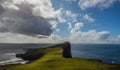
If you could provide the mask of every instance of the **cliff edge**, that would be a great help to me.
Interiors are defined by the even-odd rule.
[[[71,44],[69,42],[65,42],[63,46],[63,51],[62,56],[65,58],[72,58],[71,49]]]
[[[58,47],[63,49],[62,56],[62,57],[67,58],[72,58],[71,50],[71,46],[69,42],[64,42],[66,43],[57,44],[50,46],[49,46],[46,48],[30,49],[27,49],[26,53],[22,54],[16,54],[16,57],[22,58],[23,60],[27,60],[31,61],[41,58],[39,57],[43,57],[47,52],[46,51],[47,48],[53,48],[53,49]],[[49,52],[48,51],[48,53],[49,53]]]

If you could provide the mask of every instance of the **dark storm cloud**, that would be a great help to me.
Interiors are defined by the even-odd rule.
[[[4,9],[0,4],[0,14],[2,14],[4,10]]]
[[[25,3],[20,3],[22,4],[17,4],[15,5],[16,7],[7,8],[2,6],[1,4],[0,7],[0,32],[3,33],[7,32],[14,33],[22,34],[32,36],[42,35],[46,35],[46,36],[50,35],[53,31],[51,28],[52,26],[49,21],[50,21],[50,20],[41,16],[37,16],[33,15],[32,11],[34,10],[31,8],[35,7],[31,4]],[[2,2],[1,0],[0,2]]]

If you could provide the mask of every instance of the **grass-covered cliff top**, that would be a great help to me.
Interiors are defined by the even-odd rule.
[[[29,63],[25,64],[22,65],[20,64],[12,65],[2,66],[1,65],[0,70],[120,70],[120,65],[117,65],[105,64],[96,60],[85,59],[81,58],[65,58],[62,56],[63,50],[63,48],[64,44],[59,44],[57,45],[51,46],[47,48],[42,48],[38,49],[30,50],[24,55],[24,57],[28,57],[26,58],[33,60]],[[31,57],[35,57],[35,59],[31,59]]]

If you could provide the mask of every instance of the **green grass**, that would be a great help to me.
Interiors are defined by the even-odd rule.
[[[117,65],[105,64],[96,60],[85,59],[81,58],[64,58],[62,57],[62,53],[63,51],[62,46],[58,45],[58,47],[52,47],[39,49],[33,50],[30,52],[29,51],[29,56],[31,55],[33,58],[37,53],[37,55],[40,54],[40,55],[42,54],[43,56],[38,58],[38,59],[35,60],[30,62],[31,63],[23,64],[24,65],[19,64],[13,65],[2,66],[1,65],[0,70],[120,70],[120,65]]]

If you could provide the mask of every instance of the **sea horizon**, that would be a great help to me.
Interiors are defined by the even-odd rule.
[[[105,63],[116,64],[120,64],[120,55],[118,53],[120,50],[120,44],[71,44],[71,50],[73,58],[80,58],[93,59],[100,60]],[[28,49],[41,48],[46,47],[52,44],[3,44],[5,45],[1,44],[0,45],[0,56],[3,58],[0,58],[0,63],[1,63],[0,65],[10,64],[19,63],[24,63],[24,59],[23,61],[20,57],[19,60],[17,57],[16,59],[16,54],[23,53],[27,52],[23,49]]]

